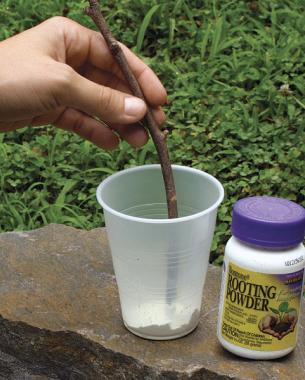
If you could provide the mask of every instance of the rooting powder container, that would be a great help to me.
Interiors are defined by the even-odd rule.
[[[284,199],[265,196],[245,198],[237,202],[233,209],[232,232],[233,237],[228,241],[225,251],[218,323],[218,338],[223,347],[235,354],[243,357],[255,359],[272,359],[281,357],[291,352],[296,347],[304,274],[305,250],[302,244],[305,231],[305,209],[291,201]]]

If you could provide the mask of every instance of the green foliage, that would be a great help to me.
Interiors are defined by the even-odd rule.
[[[57,15],[62,15],[64,12],[65,6],[67,2],[64,0],[54,0],[50,1],[42,0],[35,1],[29,0],[1,0],[0,5],[0,39],[3,39],[24,30],[34,26],[45,19]]]
[[[140,53],[143,43],[145,35],[146,32],[152,17],[153,17],[154,13],[160,8],[160,4],[156,4],[158,5],[154,5],[146,15],[141,25],[138,33],[137,42],[137,48],[136,46],[137,53]]]
[[[305,89],[304,67],[305,63],[305,26],[303,18],[305,6],[302,0],[264,1],[170,0],[166,1],[132,0],[102,2],[103,10],[115,35],[144,58],[158,74],[167,88],[172,105],[167,108],[169,136],[168,141],[173,163],[191,166],[214,174],[225,186],[226,198],[220,209],[211,260],[219,265],[222,261],[224,245],[230,235],[229,229],[232,205],[239,198],[262,194],[286,197],[305,206],[304,174],[305,170],[305,133],[304,129]],[[124,142],[118,151],[107,153],[76,137],[49,127],[22,130],[1,136],[0,144],[1,230],[32,229],[53,221],[84,228],[93,228],[103,224],[102,216],[95,199],[95,187],[108,175],[123,168],[158,161],[152,142],[140,150],[133,150]],[[82,13],[87,1],[36,0],[3,0],[0,4],[0,38],[4,38],[34,25],[52,15],[66,15],[89,27],[93,27],[91,20]]]
[[[287,313],[288,314],[294,312],[296,312],[296,309],[294,308],[289,308],[289,304],[286,300],[285,302],[283,302],[279,305],[278,309],[277,309],[270,307],[269,308],[273,313],[278,315],[280,319],[280,321],[283,321]]]

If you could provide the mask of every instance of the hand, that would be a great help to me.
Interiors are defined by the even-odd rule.
[[[265,315],[260,321],[258,326],[261,332],[271,335],[276,338],[280,340],[291,332],[293,332],[296,325],[298,319],[297,312],[294,310],[289,313],[286,313],[283,319],[280,319],[278,315],[274,314]]]
[[[136,148],[148,142],[147,132],[142,126],[135,124],[146,114],[146,105],[142,100],[130,95],[130,91],[103,38],[98,32],[91,31],[71,20],[61,17],[54,17],[33,28],[0,43],[0,131],[10,131],[30,125],[41,125],[50,123],[60,128],[77,133],[82,137],[105,149],[114,149],[119,143],[118,135]],[[126,47],[122,45],[128,61],[143,90],[147,101],[153,110],[156,121],[160,124],[164,122],[165,116],[160,106],[167,101],[166,91],[153,71],[147,66]]]

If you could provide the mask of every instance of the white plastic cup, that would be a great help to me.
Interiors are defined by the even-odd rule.
[[[163,179],[159,165],[145,165],[116,173],[102,182],[97,189],[97,198],[104,210],[105,221],[119,293],[123,320],[126,327],[133,333],[144,338],[158,340],[174,339],[190,333],[198,324],[201,307],[202,293],[208,266],[210,248],[213,237],[218,207],[223,200],[224,192],[222,185],[212,176],[199,170],[186,167],[173,165],[173,169],[176,186],[179,215],[179,219],[168,219]]]

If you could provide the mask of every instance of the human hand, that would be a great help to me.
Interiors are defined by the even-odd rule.
[[[84,27],[71,20],[61,17],[54,17],[33,28],[0,43],[0,132],[10,131],[30,125],[34,126],[48,124],[73,132],[105,149],[114,149],[119,143],[118,135],[137,148],[146,143],[148,138],[146,130],[136,123],[146,114],[146,106],[143,101],[130,95],[130,91],[103,38],[100,34]],[[147,101],[152,108],[156,121],[160,124],[164,123],[165,117],[161,107],[167,100],[166,91],[157,77],[150,68],[126,47],[122,45],[123,49],[131,68],[140,84]]]
[[[259,323],[259,328],[261,332],[271,335],[276,338],[280,340],[291,332],[293,332],[296,325],[298,319],[297,314],[295,310],[286,313],[283,319],[280,319],[278,315],[272,314],[267,315],[262,318]]]

